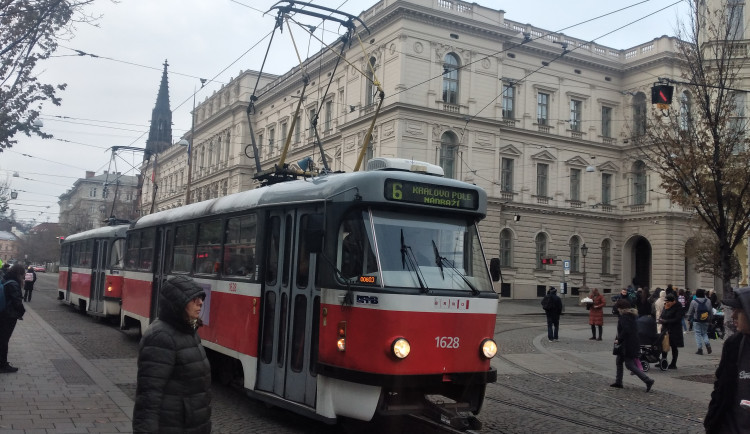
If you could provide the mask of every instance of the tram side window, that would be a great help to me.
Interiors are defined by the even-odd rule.
[[[377,263],[364,224],[364,217],[363,213],[354,212],[347,215],[344,219],[340,227],[339,234],[339,250],[338,257],[340,268],[344,277],[351,278],[377,272]]]
[[[271,285],[275,285],[278,277],[278,263],[280,247],[280,218],[275,216],[270,219],[269,224],[270,222],[269,240],[267,244],[267,250],[266,255],[267,261],[266,265],[265,278],[267,284]]]
[[[175,230],[174,248],[173,261],[171,269],[174,272],[180,272],[189,273],[192,269],[193,264],[195,237],[196,232],[194,223],[181,226],[177,226]]]
[[[118,239],[114,241],[112,247],[112,251],[110,257],[110,268],[114,268],[121,269],[124,267],[124,257],[125,239]]]
[[[150,270],[151,268],[153,255],[154,251],[155,237],[155,229],[147,229],[141,233],[141,238],[139,260],[139,268],[145,270]]]
[[[256,278],[255,271],[256,267],[255,256],[256,248],[257,226],[256,215],[254,215],[232,218],[227,221],[226,238],[224,248],[223,275],[230,276],[246,277],[252,279]]]
[[[198,230],[198,242],[196,252],[196,273],[207,274],[216,274],[219,270],[221,255],[221,237],[222,233],[221,220],[215,220],[210,222],[200,224]]]
[[[80,267],[90,267],[92,266],[93,244],[93,240],[87,240],[79,243],[78,257],[77,258],[76,265]]]
[[[139,251],[140,249],[140,233],[129,233],[127,236],[127,243],[126,259],[127,268],[132,269],[137,269]]]
[[[300,236],[298,242],[297,257],[298,259],[296,277],[296,283],[299,288],[306,288],[308,285],[310,270],[310,253],[303,236]],[[303,228],[307,227],[308,214],[301,217],[300,223],[300,227]]]
[[[61,254],[60,265],[63,266],[67,266],[69,265],[70,255],[70,245],[64,245],[61,250]]]

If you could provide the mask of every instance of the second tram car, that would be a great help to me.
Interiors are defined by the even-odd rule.
[[[119,225],[107,226],[71,235],[64,239],[61,246],[61,255],[58,282],[58,299],[68,304],[76,306],[83,312],[96,316],[119,318],[123,280],[122,274],[125,238],[128,224]]]

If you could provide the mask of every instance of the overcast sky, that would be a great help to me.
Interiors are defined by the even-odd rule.
[[[68,83],[59,108],[48,103],[43,110],[44,130],[56,137],[47,140],[17,136],[18,144],[0,154],[0,179],[8,178],[12,189],[19,192],[18,198],[10,203],[19,220],[33,220],[37,223],[58,221],[58,198],[89,170],[100,174],[105,170],[134,174],[143,154],[123,153],[113,162],[108,148],[115,146],[145,147],[152,110],[155,103],[165,59],[169,62],[170,101],[173,112],[173,138],[175,142],[189,129],[194,87],[200,87],[199,77],[211,80],[197,95],[198,103],[245,69],[259,70],[268,43],[267,36],[274,24],[273,16],[261,13],[277,2],[268,0],[121,0],[117,4],[99,0],[91,12],[103,15],[97,26],[79,25],[74,39],[61,42],[55,57],[37,66],[40,80],[46,83]],[[563,31],[567,36],[596,42],[615,49],[624,49],[647,42],[662,35],[673,35],[677,20],[686,9],[684,3],[673,0],[611,2],[598,0],[539,0],[513,1],[479,0],[482,6],[504,10],[506,19],[556,31],[587,21],[593,21]],[[276,34],[272,49],[276,54],[269,61],[263,71],[278,74],[286,72],[297,62],[287,30],[282,35]],[[314,3],[356,15],[375,4],[375,0],[318,0]],[[319,42],[299,34],[295,40],[303,56],[321,49]],[[330,22],[316,32],[330,42],[341,29]],[[79,56],[75,49],[99,57]],[[626,25],[623,29],[602,38],[612,30]],[[308,18],[304,22],[318,24],[319,20]],[[592,19],[607,14],[604,18]]]

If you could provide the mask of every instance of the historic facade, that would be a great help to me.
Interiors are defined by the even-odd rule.
[[[71,234],[107,225],[108,219],[113,216],[119,219],[134,220],[138,215],[138,177],[114,173],[105,172],[99,175],[92,171],[86,171],[86,177],[76,180],[73,187],[59,197],[58,203],[60,207],[59,223],[64,233]]]
[[[363,53],[357,42],[344,52],[345,60],[333,74],[336,54],[328,50],[317,54],[304,63],[309,80],[300,114],[294,116],[304,83],[298,67],[279,77],[264,74],[252,121],[263,170],[278,163],[286,137],[290,137],[287,164],[311,157],[319,169],[325,161],[333,171],[352,171],[378,102],[377,81],[381,84],[385,96],[366,157],[396,157],[427,161],[442,166],[448,176],[480,185],[489,193],[488,216],[479,225],[488,258],[500,258],[504,280],[497,288],[503,297],[532,298],[542,295],[547,287],[565,282],[575,295],[585,285],[613,292],[630,284],[658,287],[714,288],[714,277],[695,272],[687,250],[697,224],[691,212],[673,204],[659,188],[659,180],[639,157],[631,138],[643,132],[650,107],[650,89],[657,77],[679,77],[675,38],[660,37],[623,51],[505,19],[506,12],[456,0],[382,0],[360,15],[370,30]],[[257,74],[248,70],[196,107],[192,164],[191,201],[198,201],[256,187],[246,110]],[[185,147],[174,146],[161,154],[156,179],[162,185],[176,185],[156,194],[156,211],[184,203],[186,184]],[[316,118],[324,155],[315,147],[312,120]],[[570,261],[570,274],[564,274],[563,261]],[[549,257],[558,260],[554,266],[542,263]]]

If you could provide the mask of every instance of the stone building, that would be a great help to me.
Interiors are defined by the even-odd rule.
[[[92,171],[86,171],[86,177],[75,181],[73,187],[59,197],[58,203],[60,207],[59,223],[63,231],[67,234],[77,233],[86,230],[105,226],[111,216],[121,219],[134,220],[138,215],[137,199],[138,191],[138,177],[125,175],[119,173],[109,173],[105,171],[102,175],[97,175]]]
[[[488,216],[479,225],[487,258],[500,258],[504,280],[496,289],[503,297],[532,298],[542,295],[547,287],[565,282],[575,295],[582,286],[602,288],[606,294],[631,284],[654,287],[714,288],[715,278],[695,272],[688,248],[698,223],[691,212],[673,204],[659,188],[659,179],[638,156],[631,138],[644,131],[654,77],[680,77],[675,38],[663,36],[628,49],[620,50],[506,19],[506,12],[456,0],[381,0],[359,15],[369,28],[364,54],[356,42],[343,53],[346,59],[333,74],[336,55],[330,51],[319,52],[304,63],[310,80],[300,115],[294,116],[304,82],[298,67],[278,77],[265,76],[252,119],[262,170],[277,164],[286,136],[291,138],[287,163],[311,157],[319,169],[325,160],[332,170],[352,171],[377,105],[378,93],[373,81],[380,81],[385,97],[366,157],[398,157],[425,161],[442,166],[447,176],[482,186],[489,195]],[[255,187],[246,110],[255,81],[246,71],[196,107],[191,192],[194,202]],[[158,182],[184,186],[183,148],[174,146],[174,165],[157,173]],[[157,196],[156,210],[179,204],[178,196]],[[314,145],[311,123],[316,113],[324,155]],[[563,273],[563,261],[569,261],[570,274]],[[558,260],[554,266],[542,263],[550,257]]]
[[[18,237],[12,233],[8,231],[0,231],[0,259],[2,259],[3,263],[7,262],[10,259],[17,259],[18,255]]]

